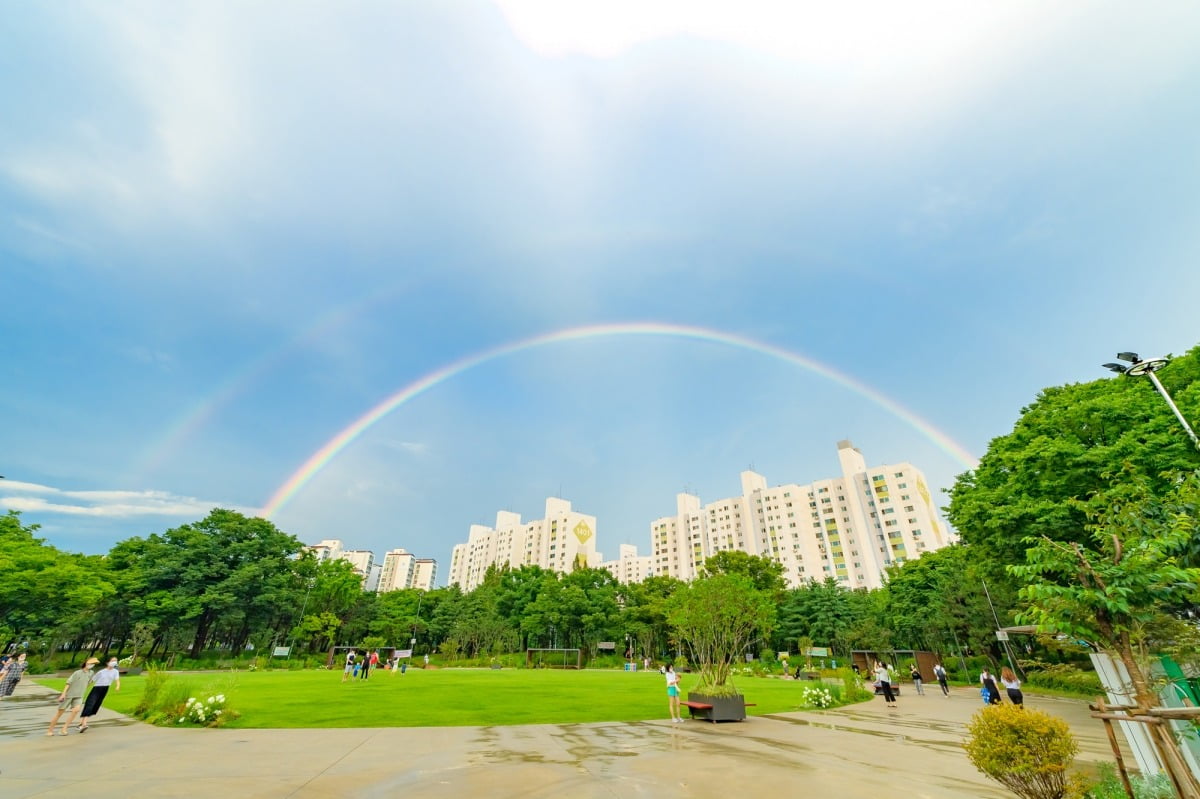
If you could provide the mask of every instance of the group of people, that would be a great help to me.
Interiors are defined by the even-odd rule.
[[[45,735],[54,736],[56,725],[65,712],[69,714],[63,723],[58,734],[65,736],[76,717],[80,718],[78,731],[81,735],[87,731],[90,718],[96,715],[110,688],[120,691],[120,675],[117,658],[113,657],[108,660],[104,668],[93,674],[93,668],[101,662],[96,657],[89,657],[81,668],[72,673],[58,698],[58,706]]]
[[[120,674],[116,657],[110,658],[105,667],[94,674],[93,669],[100,662],[98,658],[88,657],[81,668],[72,673],[58,698],[58,706],[45,735],[54,736],[55,728],[64,713],[69,713],[58,734],[64,736],[68,734],[69,727],[79,718],[78,733],[86,733],[91,718],[97,714],[110,688],[120,691]],[[11,696],[29,666],[26,654],[22,652],[12,656],[5,656],[0,664],[0,700]]]
[[[884,698],[889,709],[897,707],[896,693],[892,687],[892,679],[890,667],[881,661],[876,660],[874,669],[877,685]],[[940,662],[934,665],[933,669],[934,675],[942,691],[944,697],[949,697],[948,674]],[[910,668],[910,678],[918,695],[924,695],[923,682],[923,677],[918,667],[914,663]]]
[[[893,687],[890,667],[876,659],[874,667],[876,683],[889,708],[898,707]],[[1014,706],[1023,707],[1023,694],[1020,681],[1010,667],[1002,667],[1000,675],[1000,684],[1004,687],[1009,700]],[[985,668],[980,676],[981,692],[985,704],[994,705],[1001,704],[1002,700],[995,677]],[[936,663],[932,669],[944,696],[949,696],[947,673],[941,663]],[[917,695],[924,695],[922,674],[914,664],[909,672]]]
[[[357,651],[352,649],[347,652],[344,666],[342,683],[352,678],[368,679],[370,670],[377,667],[380,660],[378,650],[364,652],[360,655]]]
[[[1012,670],[1007,667],[1002,667],[1000,675],[1000,682],[1004,687],[1010,702],[1017,707],[1023,707],[1023,695],[1020,681]],[[981,689],[981,695],[985,704],[992,705],[998,705],[1002,703],[999,691],[994,676],[985,668],[980,677]]]

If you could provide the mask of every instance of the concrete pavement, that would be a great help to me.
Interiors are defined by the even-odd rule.
[[[1009,795],[973,769],[961,749],[964,725],[981,705],[977,689],[958,689],[948,700],[932,690],[924,696],[905,695],[896,711],[887,711],[881,700],[832,711],[777,714],[729,724],[662,721],[494,727],[261,730],[161,729],[102,710],[86,735],[44,737],[57,695],[26,680],[0,706],[0,797],[269,797],[328,798],[392,797],[402,793],[422,797],[635,797],[730,797],[795,790],[850,799],[904,796],[908,799],[1000,799]],[[1032,696],[1027,704],[1065,718],[1081,741],[1080,761],[1112,761],[1101,724],[1089,718],[1085,703]]]

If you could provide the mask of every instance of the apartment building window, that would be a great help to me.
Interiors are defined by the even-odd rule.
[[[894,513],[894,509],[890,508],[884,508],[886,509],[882,509],[881,513],[887,515],[885,514],[890,514]]]
[[[889,520],[885,522],[885,527],[890,527],[897,526],[898,522],[895,520]]]
[[[910,495],[904,494],[900,496],[903,501],[907,501],[911,499]]]
[[[904,474],[903,472],[897,472],[893,474],[895,478],[901,478],[905,475]]]
[[[909,505],[904,507],[905,512],[914,512],[915,510],[914,506]]]
[[[897,487],[900,489],[904,489],[908,487],[906,483],[899,483]]]
[[[915,517],[911,517],[913,518],[908,518],[907,521],[910,524],[914,524],[918,523],[918,519]]]

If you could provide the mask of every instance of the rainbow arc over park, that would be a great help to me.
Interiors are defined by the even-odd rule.
[[[754,352],[777,359],[821,376],[872,402],[913,428],[966,469],[974,469],[978,462],[963,446],[922,418],[872,387],[819,361],[789,350],[737,334],[701,327],[659,322],[631,322],[578,326],[540,334],[463,357],[423,376],[394,392],[342,429],[319,448],[277,488],[259,512],[265,519],[274,516],[328,464],[376,423],[414,398],[463,373],[492,361],[533,349],[567,342],[615,337],[645,336],[677,338],[716,343]]]

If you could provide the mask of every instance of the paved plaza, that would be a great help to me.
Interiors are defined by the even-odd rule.
[[[911,799],[997,799],[1010,796],[971,767],[961,748],[965,723],[980,706],[978,690],[958,689],[949,697],[904,695],[897,710],[889,712],[880,700],[833,711],[783,713],[720,726],[698,721],[539,725],[531,726],[288,730],[161,729],[103,710],[85,735],[44,737],[57,694],[26,680],[0,706],[0,797],[198,797],[322,797],[482,797],[536,799],[555,797],[740,797],[788,792],[842,799],[874,799],[901,796]],[[1080,701],[1030,697],[1027,704],[1065,718],[1081,741],[1080,761],[1112,761],[1103,730]]]

